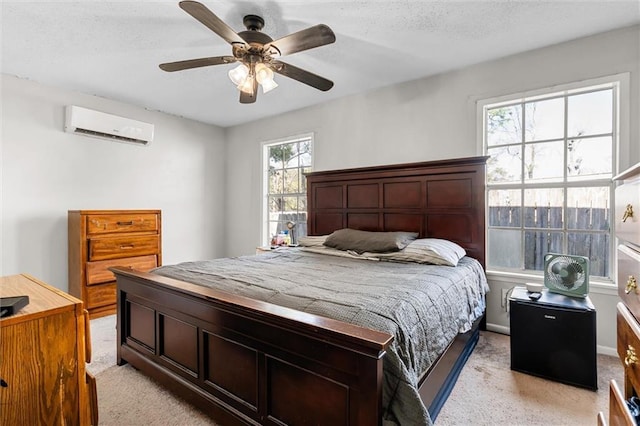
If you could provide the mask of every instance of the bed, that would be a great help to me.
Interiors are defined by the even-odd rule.
[[[112,268],[118,281],[117,360],[119,365],[128,363],[205,410],[220,424],[284,424],[373,425],[386,423],[389,413],[386,400],[389,360],[395,357],[398,337],[382,327],[370,327],[325,316],[324,311],[295,309],[268,298],[261,300],[250,294],[194,284],[188,276],[138,272],[122,268]],[[310,173],[308,177],[308,235],[328,235],[345,228],[367,231],[413,231],[418,237],[449,240],[464,248],[468,257],[461,264],[476,264],[482,271],[485,262],[484,235],[484,180],[485,156],[461,159]],[[429,366],[411,385],[429,415],[418,423],[428,424],[437,414],[453,386],[461,368],[475,346],[485,318],[480,311],[472,323],[448,342],[441,354],[433,354]],[[324,256],[295,249],[285,249],[284,253],[238,258],[248,263],[270,262],[270,258],[284,258],[284,265],[294,265],[299,257],[309,263],[311,255]],[[403,267],[398,263],[336,257],[336,262],[369,262],[368,270],[385,266]],[[234,268],[222,263],[229,260],[215,260],[214,269]],[[285,267],[282,274],[290,281],[303,276],[300,271],[287,276]],[[222,275],[218,281],[239,279]]]

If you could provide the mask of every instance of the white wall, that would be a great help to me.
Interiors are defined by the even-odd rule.
[[[228,229],[228,255],[251,253],[260,241],[261,202],[260,143],[302,133],[315,132],[314,169],[319,170],[474,156],[479,154],[476,123],[476,100],[521,92],[626,72],[630,73],[630,115],[625,122],[628,126],[622,129],[621,169],[640,160],[639,94],[640,90],[640,27],[635,26],[524,53],[436,76],[389,87],[366,94],[349,97],[245,125],[227,129],[228,159],[235,166],[227,171],[227,215],[234,218]],[[617,300],[614,291],[605,289],[593,296],[599,313],[598,338],[600,346],[611,348],[615,347],[615,318],[611,318],[612,307]],[[500,327],[508,327],[508,320],[499,303],[501,286],[510,287],[517,282],[491,282],[494,292],[489,300],[488,321]]]
[[[149,208],[162,210],[164,264],[224,256],[224,210],[225,152],[224,129],[96,97],[58,89],[10,76],[2,75],[2,148],[1,152],[2,190],[2,239],[1,275],[28,273],[64,291],[68,290],[67,255],[67,211],[79,209],[126,209]],[[146,147],[85,137],[63,132],[64,108],[69,103],[155,124],[155,140]]]

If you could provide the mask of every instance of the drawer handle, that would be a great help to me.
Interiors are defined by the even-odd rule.
[[[626,208],[623,214],[622,221],[622,222],[626,222],[627,219],[633,217],[633,207],[631,204],[627,204]]]
[[[628,345],[628,347],[624,361],[625,366],[629,367],[637,362],[638,360],[635,350],[632,345]]]
[[[632,290],[636,290],[636,294],[637,292],[637,283],[636,278],[632,275],[630,275],[626,284],[625,289],[625,294],[630,294]]]
[[[121,226],[131,226],[135,223],[132,221],[120,221],[116,223],[118,224],[116,225]]]
[[[133,249],[134,247],[134,245],[130,244],[128,245],[120,245],[120,249]]]

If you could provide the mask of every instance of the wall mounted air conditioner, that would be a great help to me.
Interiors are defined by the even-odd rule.
[[[154,125],[147,123],[97,111],[77,106],[70,105],[66,107],[65,131],[67,132],[105,139],[132,143],[140,145],[147,145],[153,140],[154,132]]]

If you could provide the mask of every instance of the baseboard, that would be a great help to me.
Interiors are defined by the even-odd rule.
[[[616,348],[609,347],[600,345],[598,345],[597,348],[597,353],[616,357],[618,356]]]
[[[507,335],[510,335],[510,328],[506,326],[491,323],[487,323],[487,331],[489,331]],[[607,355],[617,357],[617,349],[615,348],[605,346],[601,345],[597,345],[596,349],[598,354]]]
[[[499,324],[487,323],[487,331],[489,331],[507,335],[510,335],[510,328],[506,326],[500,325]]]

